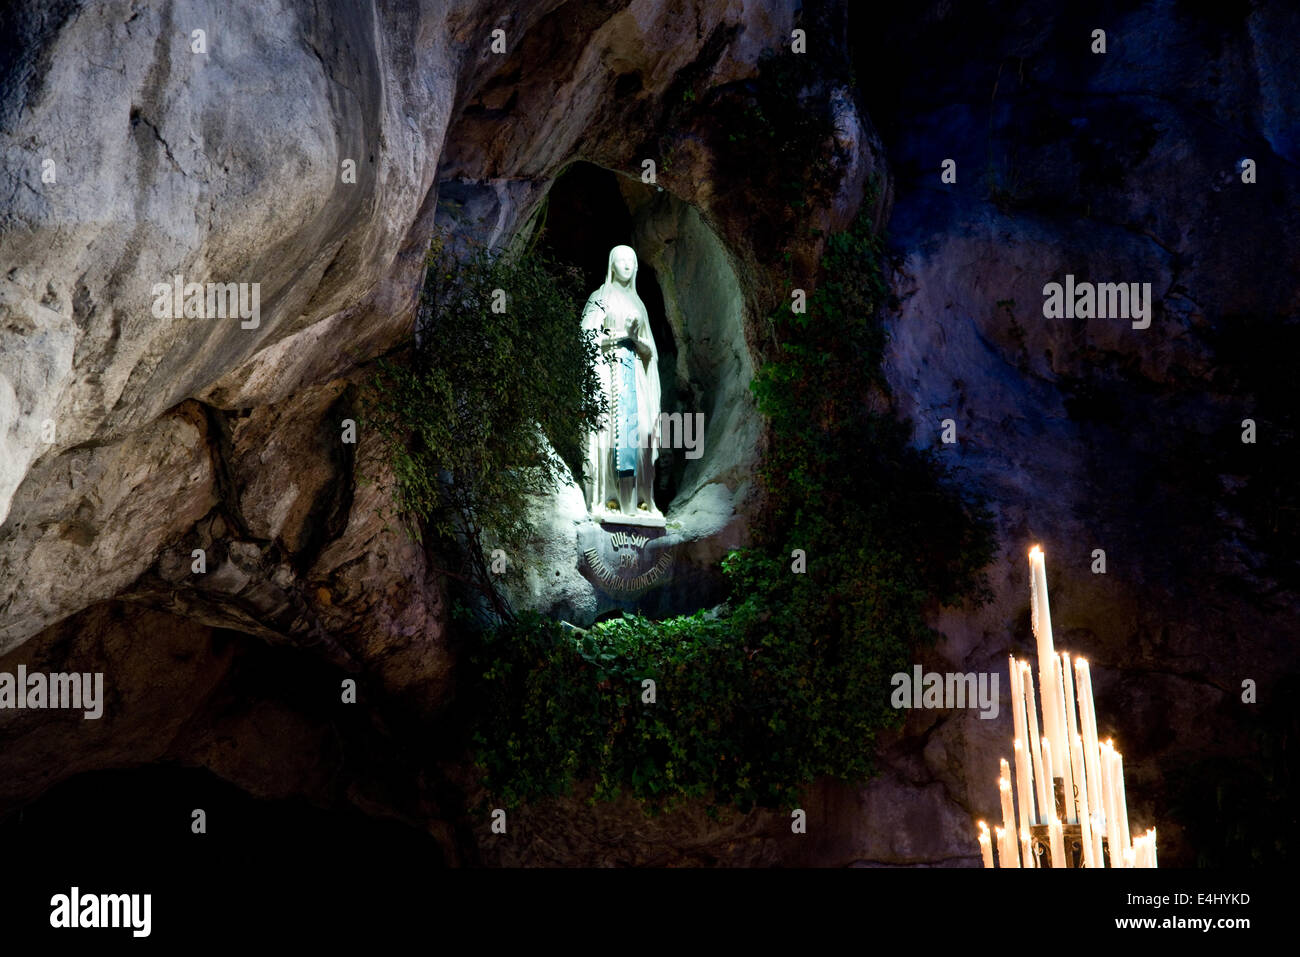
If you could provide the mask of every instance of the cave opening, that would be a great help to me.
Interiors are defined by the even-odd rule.
[[[667,525],[656,538],[657,550],[671,549],[670,573],[631,594],[605,588],[591,565],[573,561],[575,527],[584,525],[589,513],[581,483],[554,492],[537,510],[538,527],[547,569],[529,569],[511,600],[583,626],[615,608],[662,618],[716,605],[727,592],[719,561],[728,550],[743,546],[748,534],[748,513],[763,425],[750,388],[755,369],[749,346],[752,303],[743,288],[744,263],[719,235],[704,209],[641,177],[572,157],[550,179],[521,175],[467,176],[471,164],[452,158],[438,187],[436,226],[464,243],[497,250],[533,251],[579,271],[581,295],[572,305],[574,323],[580,322],[587,296],[602,284],[612,248],[629,245],[637,256],[637,292],[644,305],[659,355],[660,421],[664,434],[655,465],[654,501]],[[630,581],[650,572],[660,559],[645,563],[621,554],[611,557]]]
[[[666,314],[664,295],[656,269],[639,247],[636,224],[624,192],[640,186],[638,181],[619,182],[624,179],[608,169],[581,160],[573,162],[557,177],[532,222],[537,249],[558,261],[576,266],[582,273],[584,291],[594,290],[603,283],[610,249],[623,244],[638,250],[637,292],[646,308],[659,357],[658,364],[663,412],[681,411],[678,390],[678,342]],[[685,465],[682,457],[665,448],[656,469],[654,495],[656,506],[665,514],[679,487]]]

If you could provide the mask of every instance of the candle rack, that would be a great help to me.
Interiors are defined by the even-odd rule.
[[[1036,860],[1033,866],[1044,868],[1058,867],[1062,865],[1053,861],[1051,853],[1050,826],[1045,824],[1029,826],[1031,852]],[[1083,868],[1085,860],[1081,825],[1065,823],[1062,827],[1066,868]],[[1057,818],[1062,821],[1065,817],[1064,783],[1062,778],[1055,778],[1053,788]],[[1102,866],[1115,866],[1110,863],[1110,842],[1104,835],[1101,839],[1103,862]]]
[[[1029,662],[1009,659],[1014,733],[1014,770],[1004,757],[998,782],[1001,800],[1001,823],[991,831],[984,821],[979,822],[978,843],[985,868],[1051,867],[1055,868],[1156,867],[1156,831],[1130,834],[1122,756],[1110,740],[1100,741],[1088,661],[1054,650],[1044,557],[1037,545],[1029,553],[1031,576],[1031,624],[1038,652],[1037,683]]]

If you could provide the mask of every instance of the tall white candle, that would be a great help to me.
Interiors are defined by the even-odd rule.
[[[978,835],[978,840],[980,848],[983,867],[987,869],[993,868],[994,866],[988,826],[983,820],[977,822],[979,830]]]
[[[1003,868],[1008,866],[1008,858],[1006,848],[1006,833],[1004,828],[995,826],[994,832],[997,849],[998,867]]]
[[[1076,676],[1079,695],[1079,710],[1084,752],[1087,788],[1090,807],[1097,812],[1102,811],[1100,758],[1098,746],[1095,705],[1088,662],[1084,659],[1080,658],[1075,661]]]
[[[1046,824],[1050,818],[1049,813],[1051,806],[1051,782],[1045,773],[1043,764],[1036,703],[1033,685],[1032,672],[1027,662],[1022,662],[1020,666],[1022,685],[1026,693],[1026,702],[1030,750],[1033,760],[1033,771],[1037,790],[1038,806],[1037,824]]]
[[[1049,824],[1050,845],[1053,868],[1064,868],[1068,866],[1065,854],[1062,825],[1059,819],[1053,814]]]
[[[1022,867],[1028,868],[1037,866],[1037,862],[1033,854],[1029,831],[1027,827],[1022,827],[1020,833],[1020,842]]]
[[[1031,823],[1033,813],[1032,784],[1032,775],[1029,758],[1022,743],[1026,735],[1023,686],[1021,680],[1021,673],[1015,658],[1011,656],[1009,672],[1011,680],[1013,713],[1015,773],[1020,828],[1026,828]]]
[[[1036,545],[1030,550],[1029,556],[1031,572],[1031,622],[1037,645],[1039,673],[1039,685],[1043,702],[1044,734],[1052,743],[1058,757],[1065,753],[1060,739],[1059,720],[1055,704],[1057,692],[1055,658],[1046,583],[1044,556],[1041,548]]]
[[[1081,843],[1084,861],[1084,866],[1091,868],[1099,866],[1094,856],[1094,848],[1086,786],[1081,783],[1078,790],[1078,820],[1081,830]],[[1076,780],[1083,783],[1085,776],[1081,736],[1076,732],[1072,734],[1071,753]]]
[[[1104,829],[1110,856],[1110,864],[1112,868],[1117,868],[1122,866],[1119,849],[1115,840],[1111,798],[1110,777],[1110,767],[1108,759],[1108,745],[1103,741],[1099,746],[1100,783],[1102,802],[1101,811],[1104,818]]]
[[[1066,716],[1064,675],[1059,657],[1054,656],[1053,666],[1055,671],[1055,706],[1057,710],[1057,724],[1060,740],[1053,739],[1054,768],[1064,780],[1065,816],[1064,822],[1077,823],[1076,819],[1073,777],[1070,768],[1070,755]]]
[[[1041,745],[1044,773],[1049,784],[1053,779],[1054,773],[1052,749],[1050,740],[1046,736],[1041,740]],[[1055,798],[1054,793],[1049,792],[1046,815],[1049,822],[1056,813]]]
[[[1110,772],[1109,776],[1110,804],[1114,817],[1113,838],[1117,851],[1126,862],[1125,866],[1131,866],[1127,861],[1126,852],[1131,851],[1131,842],[1128,835],[1124,834],[1123,821],[1123,811],[1120,805],[1118,753],[1115,749],[1112,742],[1108,741],[1106,756]]]
[[[1125,847],[1129,847],[1131,843],[1126,803],[1126,794],[1124,780],[1122,754],[1116,751],[1115,755],[1117,799],[1117,809],[1119,816],[1119,823]]]
[[[1106,819],[1106,834],[1113,868],[1126,866],[1124,852],[1126,846],[1120,832],[1115,775],[1114,748],[1109,740],[1101,747],[1101,755]]]
[[[1002,865],[1008,867],[1020,867],[1019,848],[1016,833],[1008,766],[1005,759],[1001,759],[1001,767],[1003,776],[999,778],[999,785],[1001,800],[1003,820],[1003,828],[1006,833],[1009,856],[1009,861]]]
[[[1067,820],[1071,823],[1079,823],[1079,815],[1082,807],[1080,800],[1086,802],[1085,789],[1085,777],[1079,764],[1075,762],[1073,752],[1074,741],[1079,735],[1075,714],[1075,696],[1073,688],[1073,674],[1068,653],[1061,652],[1061,673],[1064,692],[1065,732],[1071,756],[1069,781],[1074,785],[1067,784]]]
[[[1013,743],[1015,755],[1018,810],[1018,818],[1021,829],[1027,829],[1031,823],[1032,803],[1031,781],[1028,761],[1025,756],[1025,749],[1021,740],[1017,738]]]

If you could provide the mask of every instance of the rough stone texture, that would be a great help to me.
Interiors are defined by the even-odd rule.
[[[964,56],[948,59],[904,86],[896,102],[864,83],[866,106],[883,125],[897,179],[890,235],[898,263],[887,372],[900,410],[916,419],[916,443],[939,447],[940,420],[955,418],[959,443],[943,453],[993,505],[1002,549],[991,572],[995,601],[980,612],[944,612],[934,622],[946,637],[927,666],[941,671],[998,670],[1005,704],[1010,703],[1006,654],[1035,657],[1028,622],[1027,548],[1036,541],[1045,547],[1057,647],[1090,659],[1102,737],[1113,735],[1125,758],[1131,824],[1159,827],[1162,863],[1189,865],[1195,855],[1171,814],[1175,775],[1195,759],[1253,754],[1258,711],[1239,701],[1243,677],[1271,688],[1296,667],[1297,601],[1293,554],[1280,554],[1233,494],[1264,460],[1240,442],[1240,420],[1251,415],[1273,426],[1263,443],[1295,442],[1277,399],[1289,390],[1228,344],[1240,328],[1263,350],[1300,306],[1296,95],[1298,63],[1276,40],[1300,26],[1281,3],[1224,12],[1215,23],[1183,16],[1175,6],[1143,4],[1106,17],[1109,53],[1063,57],[1058,51],[1084,45],[1094,24],[1034,3],[1006,3],[993,13],[939,5],[869,24],[891,43],[924,50],[959,43]],[[931,852],[938,858],[978,855],[971,819],[998,817],[998,758],[1012,758],[1010,712],[992,722],[968,712],[944,716],[899,801],[922,800],[942,783],[949,834]],[[1124,319],[1045,320],[1042,287],[1070,273],[1078,280],[1152,282],[1155,312],[1150,329],[1136,330]],[[1262,172],[1256,185],[1242,185],[1237,162],[1253,156]],[[950,155],[958,162],[958,184],[940,184],[937,164]],[[1107,574],[1092,574],[1093,548],[1106,549]],[[906,860],[901,848],[880,859]]]
[[[60,456],[43,459],[16,497],[15,507],[0,534],[0,651],[9,652],[28,637],[77,609],[120,592],[151,564],[156,554],[210,509],[215,502],[213,475],[201,421],[182,412],[165,416],[133,434],[102,446],[80,446]]]
[[[20,805],[60,780],[82,771],[147,763],[161,759],[193,713],[224,678],[230,666],[230,648],[216,641],[210,628],[157,612],[108,603],[98,606],[55,627],[16,650],[0,656],[0,671],[12,673],[23,663],[32,671],[104,672],[103,717],[86,721],[80,711],[1,710],[0,715],[0,751],[3,755],[5,774],[0,777],[0,814]],[[141,632],[151,637],[142,642]]]
[[[1,373],[11,412],[0,425],[5,448],[0,516],[36,455],[51,457],[84,441],[119,438],[204,389],[283,337],[346,310],[358,330],[376,316],[401,326],[384,283],[395,277],[409,302],[410,291],[394,261],[429,189],[438,155],[436,136],[450,113],[454,84],[446,81],[454,53],[445,45],[411,43],[419,28],[438,29],[436,4],[423,11],[397,4],[372,16],[351,3],[325,6],[192,4],[140,7],[124,2],[79,6],[63,3],[41,18],[34,3],[17,13],[19,62],[10,77],[0,129],[6,157],[3,251],[6,320],[0,328],[0,354],[32,356],[16,377],[7,361]],[[189,281],[260,282],[261,324],[245,330],[237,320],[154,319],[151,287],[178,273]],[[39,445],[39,423],[48,414],[57,425],[57,441],[49,448]],[[339,166],[345,157],[357,160],[357,184],[343,184]],[[194,28],[207,31],[207,53],[191,53],[189,36]],[[54,158],[58,182],[41,184],[41,160]],[[292,386],[291,376],[278,376],[269,393]],[[354,349],[370,339],[343,335]]]

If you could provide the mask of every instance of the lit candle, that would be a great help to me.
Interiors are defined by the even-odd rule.
[[[1091,827],[1095,866],[1099,868],[1105,868],[1105,858],[1102,837],[1104,829],[1104,822],[1102,813],[1098,810],[1094,810],[1091,816]]]
[[[1086,786],[1084,780],[1082,741],[1077,732],[1072,735],[1071,749],[1072,761],[1076,779],[1080,784],[1078,791],[1078,820],[1081,830],[1081,842],[1085,867],[1097,867],[1095,862]]]
[[[1056,674],[1056,707],[1058,712],[1057,725],[1060,735],[1060,741],[1053,739],[1053,751],[1055,759],[1054,769],[1060,772],[1064,786],[1065,812],[1065,821],[1072,824],[1077,823],[1075,804],[1073,776],[1071,772],[1070,749],[1065,701],[1065,682],[1069,676],[1063,671],[1059,657],[1054,656],[1053,666]]]
[[[1031,624],[1036,639],[1043,706],[1044,734],[1052,743],[1058,757],[1066,753],[1060,739],[1058,723],[1059,719],[1055,703],[1057,694],[1055,657],[1046,585],[1044,555],[1041,548],[1036,545],[1030,551],[1029,556],[1031,571]],[[1047,782],[1049,792],[1053,784],[1050,778]]]
[[[1006,832],[1009,855],[1009,860],[1002,866],[1009,867],[1020,867],[1019,850],[1016,839],[1016,830],[1014,822],[1014,816],[1008,765],[1005,759],[1001,759],[1001,767],[1003,776],[999,778],[999,782],[1003,819],[1003,828]]]
[[[1021,829],[1027,829],[1031,822],[1032,797],[1029,764],[1025,756],[1025,750],[1021,741],[1018,737],[1013,743],[1013,747],[1015,754],[1018,809],[1018,818]]]
[[[989,830],[987,824],[982,820],[978,822],[979,831],[978,839],[984,868],[990,869],[994,867],[992,851],[990,843]]]
[[[1078,816],[1080,812],[1079,799],[1084,798],[1085,778],[1076,765],[1073,753],[1074,741],[1079,735],[1075,712],[1075,696],[1073,688],[1073,674],[1068,653],[1062,652],[1060,672],[1064,691],[1065,732],[1068,746],[1071,750],[1070,773],[1067,779],[1072,782],[1073,786],[1067,785],[1067,820],[1071,823],[1079,823]]]
[[[1062,822],[1053,814],[1049,826],[1050,843],[1053,868],[1064,868],[1068,866],[1065,855]]]
[[[1157,861],[1157,832],[1155,828],[1151,828],[1148,832],[1150,837],[1150,848],[1151,860],[1150,867],[1155,868],[1158,866]]]
[[[1045,736],[1041,742],[1041,748],[1044,773],[1048,782],[1052,782],[1054,773],[1052,752],[1050,739]],[[1049,821],[1056,815],[1055,796],[1053,792],[1049,792],[1046,807],[1046,814]]]
[[[1036,703],[1031,669],[1027,662],[1020,662],[1022,687],[1026,693],[1026,701],[1030,749],[1033,760],[1033,772],[1037,788],[1038,808],[1037,823],[1046,824],[1049,819],[1049,810],[1051,806],[1051,780],[1045,773],[1043,764]]]
[[[1105,831],[1109,850],[1111,867],[1118,868],[1123,866],[1120,846],[1116,836],[1116,832],[1113,803],[1113,791],[1111,785],[1112,770],[1109,755],[1110,749],[1109,742],[1101,742],[1099,746],[1099,757]]]
[[[1076,676],[1079,693],[1079,708],[1081,728],[1083,739],[1086,777],[1089,805],[1095,811],[1100,813],[1102,806],[1100,757],[1098,746],[1095,706],[1092,689],[1089,666],[1086,660],[1080,658],[1075,661]],[[1100,839],[1098,834],[1098,848]]]
[[[1007,867],[1006,835],[1004,828],[995,826],[994,832],[998,853],[998,866],[1003,868]]]
[[[1037,862],[1033,854],[1030,839],[1029,831],[1027,827],[1022,827],[1020,833],[1020,839],[1022,859],[1022,866],[1028,868],[1037,866]]]
[[[1117,783],[1117,755],[1112,742],[1108,739],[1102,751],[1103,771],[1106,797],[1107,833],[1110,844],[1110,852],[1113,866],[1129,866],[1125,853],[1130,845],[1125,839],[1121,824],[1121,812],[1119,806],[1119,793]]]
[[[1117,799],[1117,812],[1119,816],[1119,824],[1125,848],[1129,846],[1131,842],[1126,803],[1126,796],[1124,780],[1122,754],[1116,751],[1115,756]]]
[[[1032,774],[1028,757],[1022,743],[1025,737],[1024,695],[1020,669],[1013,656],[1010,660],[1010,671],[1012,693],[1015,769],[1020,828],[1024,829],[1030,824],[1033,812],[1032,787]]]

